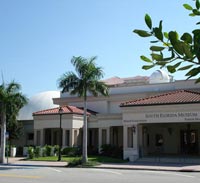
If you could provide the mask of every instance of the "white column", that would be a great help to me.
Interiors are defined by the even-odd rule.
[[[124,126],[123,129],[123,134],[124,132],[123,138],[124,146],[123,144],[124,159],[129,159],[129,161],[134,161],[138,159],[139,155],[139,140],[138,135],[139,137],[139,130],[140,132],[139,128],[141,128],[136,124],[131,124],[127,126]],[[133,133],[132,131],[133,139],[133,147],[128,147],[128,128],[133,128]]]
[[[68,129],[62,129],[62,147],[65,147],[66,143],[66,137],[65,139],[66,135],[66,130]]]
[[[69,134],[70,132],[69,137],[69,146],[72,147],[72,146],[73,142],[72,144],[73,138],[73,132],[72,131],[74,130],[70,129],[69,130]]]
[[[71,138],[71,147],[75,146],[74,145],[74,139],[75,141],[74,136],[74,129],[71,129],[71,136],[70,134]]]
[[[127,136],[127,126],[123,126],[123,148],[126,149],[128,147],[127,142],[128,141]]]
[[[34,144],[35,146],[38,145],[37,142],[37,131],[38,130],[34,129]]]

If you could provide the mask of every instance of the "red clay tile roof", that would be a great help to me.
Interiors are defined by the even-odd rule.
[[[122,103],[121,103],[120,107],[137,106],[157,105],[163,105],[178,104],[195,103],[200,103],[200,91],[184,90],[177,90],[175,91],[174,91],[162,94],[149,97],[145,98],[137,99],[138,100],[129,101]]]
[[[62,109],[63,110],[62,114],[79,114],[83,115],[84,112],[83,109],[77,108],[79,107],[71,106],[63,106],[61,107]],[[58,108],[53,108],[45,110],[38,111],[33,113],[33,115],[42,115],[55,114],[59,114],[59,109],[60,107],[56,107]],[[88,112],[86,113],[89,115],[92,113]]]

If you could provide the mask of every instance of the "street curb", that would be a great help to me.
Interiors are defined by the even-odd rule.
[[[48,167],[57,168],[55,167],[60,168],[65,168],[68,166],[66,165],[61,165],[63,166],[59,165],[40,165],[26,164],[0,164],[0,166],[9,167]]]
[[[112,169],[127,170],[138,170],[153,171],[163,171],[178,172],[200,172],[200,170],[190,169],[176,169],[172,170],[174,169],[170,169],[154,168],[144,168],[146,167],[142,168],[144,167],[139,168],[135,167],[92,167],[90,168],[103,169]]]

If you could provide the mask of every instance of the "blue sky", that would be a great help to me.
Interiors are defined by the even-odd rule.
[[[57,90],[57,80],[64,72],[73,70],[70,61],[73,56],[81,56],[85,57],[98,56],[97,64],[103,68],[105,73],[105,79],[113,76],[126,77],[130,77],[138,75],[149,76],[155,70],[144,71],[141,68],[144,63],[140,60],[140,55],[149,55],[149,39],[144,39],[131,32],[135,29],[146,29],[144,18],[146,12],[152,17],[153,25],[158,25],[159,21],[163,19],[163,27],[165,31],[176,30],[181,33],[193,30],[195,23],[194,19],[188,16],[189,12],[181,6],[185,3],[193,4],[193,0],[175,0],[171,1],[161,0],[0,0],[0,70],[3,74],[4,80],[7,82],[14,80],[21,84],[23,93],[30,96],[42,91],[53,90]],[[183,73],[177,73],[174,79],[184,79]]]

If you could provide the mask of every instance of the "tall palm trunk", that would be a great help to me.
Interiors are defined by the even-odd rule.
[[[3,105],[2,103],[1,119],[2,124],[1,125],[1,148],[0,159],[0,163],[6,163],[5,155],[6,139],[5,135],[6,133],[6,117],[5,113],[3,109],[4,109]]]
[[[82,155],[82,162],[83,164],[87,162],[88,161],[87,152],[87,100],[86,93],[85,91],[84,102],[84,117],[83,132],[83,140]]]

